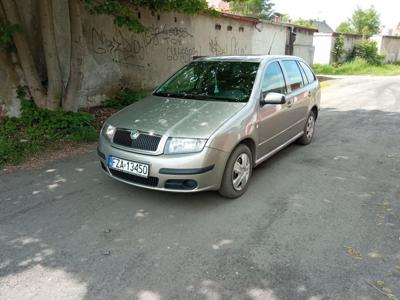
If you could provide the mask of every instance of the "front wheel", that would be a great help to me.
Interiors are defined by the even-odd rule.
[[[237,198],[244,194],[247,189],[250,177],[251,177],[253,165],[252,154],[249,148],[243,144],[239,144],[231,154],[226,165],[222,181],[221,187],[219,191],[220,195],[224,197],[232,199]]]
[[[297,140],[297,143],[302,145],[306,145],[310,144],[313,138],[315,130],[315,122],[316,118],[315,113],[312,109],[309,114],[304,128],[304,132],[302,136]]]

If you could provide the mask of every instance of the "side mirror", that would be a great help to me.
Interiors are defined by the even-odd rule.
[[[286,103],[286,98],[284,94],[277,93],[273,92],[269,92],[267,93],[263,93],[261,104],[263,105],[268,104],[272,104],[277,105]]]

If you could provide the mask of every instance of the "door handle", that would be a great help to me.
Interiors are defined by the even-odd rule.
[[[312,96],[312,92],[310,91],[308,91],[307,96],[310,97]]]

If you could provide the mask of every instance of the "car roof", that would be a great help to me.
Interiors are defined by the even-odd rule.
[[[303,60],[300,58],[295,56],[283,55],[251,55],[247,56],[246,55],[242,56],[210,56],[200,57],[194,60],[197,61],[225,61],[246,62],[261,62],[266,60],[281,59],[286,59],[290,58],[298,60]]]

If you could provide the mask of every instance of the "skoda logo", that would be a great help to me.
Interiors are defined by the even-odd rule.
[[[131,139],[135,140],[136,139],[139,137],[140,133],[138,130],[131,130],[131,131],[130,135]]]

